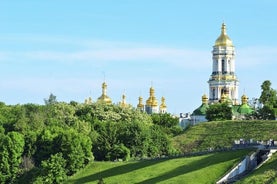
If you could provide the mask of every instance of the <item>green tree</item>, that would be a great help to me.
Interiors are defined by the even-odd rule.
[[[148,150],[147,152],[149,157],[155,157],[163,155],[168,155],[171,149],[171,143],[169,138],[165,132],[163,131],[162,127],[161,127],[157,125],[154,125],[150,127],[150,137],[148,145]]]
[[[66,178],[66,174],[65,170],[66,160],[63,158],[61,153],[56,153],[58,154],[51,155],[51,156],[48,160],[42,161],[41,166],[41,168],[40,181],[41,179],[43,183],[48,184],[59,184],[63,182]]]
[[[277,94],[276,90],[272,89],[271,86],[271,82],[268,80],[266,80],[266,82],[265,80],[261,86],[261,90],[262,89],[261,95],[259,99],[259,101],[265,105],[277,108]]]
[[[151,115],[151,117],[153,121],[153,123],[159,125],[163,127],[171,128],[178,125],[179,121],[178,118],[174,117],[170,114],[169,113],[159,114],[154,113],[154,114]]]
[[[78,171],[78,170],[82,168],[93,158],[92,155],[91,148],[92,150],[92,145],[91,141],[88,136],[82,134],[72,129],[63,132],[58,136],[55,139],[54,143],[55,147],[59,147],[58,152],[61,152],[66,161],[66,166],[65,166],[67,174],[67,175],[71,175]]]
[[[114,146],[120,143],[118,139],[119,133],[118,128],[120,123],[110,122],[96,122],[94,125],[94,129],[98,134],[96,141],[96,142],[93,143],[93,153],[95,157],[96,160],[110,160],[110,158],[108,155],[108,154],[112,149]]]
[[[266,105],[264,106],[256,111],[255,113],[254,111],[254,115],[253,113],[255,119],[266,120],[275,120],[275,112],[273,107]]]
[[[182,132],[182,128],[179,125],[179,120],[178,118],[171,115],[172,114],[167,113],[161,114],[162,113],[158,114],[152,114],[151,117],[153,121],[154,124],[163,127],[165,133],[170,134],[176,135]]]
[[[48,127],[48,128],[43,130],[37,137],[37,140],[35,144],[36,150],[33,156],[34,157],[35,165],[38,166],[39,166],[42,161],[45,160],[49,159],[50,155],[53,154],[57,153],[57,151],[58,147],[54,147],[54,143],[53,145],[54,140],[62,130],[60,128],[56,127]]]
[[[118,125],[118,130],[117,137],[118,141],[117,142],[123,143],[126,147],[130,149],[130,153],[132,157],[142,157],[147,156],[148,147],[151,139],[150,130],[150,126],[152,125],[146,124],[143,122],[135,121],[131,123],[120,123],[119,127]]]
[[[232,108],[226,103],[215,103],[217,104],[213,104],[208,107],[206,113],[206,119],[209,121],[214,121],[227,120],[231,120],[232,118]]]
[[[19,165],[21,164],[22,160],[22,155],[24,148],[24,138],[22,134],[15,132],[10,132],[6,135],[1,134],[0,138],[0,179],[1,183],[13,183],[16,177],[20,170]]]
[[[57,99],[56,96],[51,93],[52,94],[50,94],[48,99],[44,99],[45,105],[51,105],[57,103]]]
[[[277,112],[277,91],[271,88],[271,83],[269,80],[265,80],[261,86],[262,91],[259,100],[263,105],[263,107],[256,110],[253,115],[256,119],[270,120],[274,120],[276,118]]]
[[[125,161],[129,160],[130,156],[130,150],[125,146],[121,143],[118,145],[114,145],[113,147],[107,155],[107,158],[109,158],[109,160],[113,160],[122,159],[124,161]]]

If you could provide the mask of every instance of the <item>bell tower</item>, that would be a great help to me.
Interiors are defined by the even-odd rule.
[[[226,26],[223,22],[221,29],[221,33],[215,42],[212,53],[213,54],[213,58],[212,73],[208,82],[209,84],[209,103],[216,103],[220,100],[222,95],[224,95],[231,100],[233,105],[237,104],[239,103],[238,98],[238,92],[239,82],[235,74],[235,48],[233,45],[232,41],[229,37],[226,32]]]

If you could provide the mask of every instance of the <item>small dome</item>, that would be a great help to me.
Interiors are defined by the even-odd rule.
[[[157,107],[158,106],[158,102],[155,96],[155,91],[153,87],[151,85],[150,91],[150,95],[147,101],[146,100],[146,105],[152,107]]]
[[[104,82],[102,85],[102,95],[98,98],[97,102],[102,103],[108,104],[112,104],[112,102],[111,98],[107,96],[107,91],[106,93],[107,89],[107,84]]]
[[[203,104],[207,104],[208,102],[208,98],[205,93],[202,97],[202,102]]]
[[[223,22],[221,29],[221,35],[219,36],[215,42],[215,46],[229,46],[233,47],[233,45],[232,41],[229,37],[226,32],[226,26]]]
[[[244,94],[241,98],[242,104],[247,104],[248,102],[248,97]]]

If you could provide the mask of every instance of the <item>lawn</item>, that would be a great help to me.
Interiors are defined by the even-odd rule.
[[[84,169],[68,179],[65,183],[73,184],[90,183],[98,183],[99,179],[102,178],[106,184],[128,184],[136,183],[145,184],[162,183],[166,184],[175,183],[214,183],[237,163],[246,155],[251,151],[247,150],[240,150],[238,151],[223,152],[217,153],[212,153],[200,156],[165,159],[163,159],[123,162],[93,162]]]

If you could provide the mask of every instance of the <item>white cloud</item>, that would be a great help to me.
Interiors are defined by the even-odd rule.
[[[239,67],[248,68],[256,68],[263,65],[264,67],[269,66],[276,65],[277,51],[277,47],[273,47],[257,46],[254,46],[250,47],[242,48],[238,50],[237,51],[237,63]]]
[[[166,63],[174,65],[181,67],[185,69],[190,68],[201,68],[205,67],[209,65],[209,52],[199,51],[195,50],[183,49],[169,48],[142,47],[138,48],[111,48],[105,49],[105,48],[93,50],[75,51],[70,52],[50,51],[37,51],[15,52],[1,52],[0,57],[3,55],[2,60],[8,60],[20,62],[21,61],[30,61],[30,60],[38,62],[63,62],[67,63],[84,62],[98,63],[98,65],[100,60],[104,64],[118,62],[127,62],[129,63],[138,61],[144,63],[150,63],[154,61],[159,61],[162,63]]]

